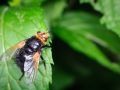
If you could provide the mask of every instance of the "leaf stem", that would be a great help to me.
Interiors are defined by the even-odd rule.
[[[0,27],[1,33],[1,40],[3,41],[1,41],[3,45],[2,46],[2,51],[5,52],[5,48],[4,35],[3,27],[4,21],[4,16],[8,9],[8,7],[6,7],[3,11],[1,15],[1,29]]]

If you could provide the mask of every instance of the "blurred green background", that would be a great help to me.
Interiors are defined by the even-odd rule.
[[[120,90],[120,36],[120,10],[119,12],[120,4],[120,0],[35,0],[12,0],[4,1],[6,0],[1,0],[1,6],[8,5],[12,7],[16,7],[20,6],[23,7],[26,5],[30,6],[34,8],[34,4],[42,7],[44,11],[46,17],[46,21],[50,29],[53,38],[52,42],[52,50],[54,63],[53,68],[53,76],[52,74],[53,79],[52,83],[50,86],[50,90]]]

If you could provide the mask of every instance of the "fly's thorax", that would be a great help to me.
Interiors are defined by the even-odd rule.
[[[34,52],[31,48],[27,47],[25,47],[24,50],[25,53],[29,55],[33,54]]]
[[[34,36],[30,38],[26,41],[26,43],[24,47],[25,52],[29,54],[31,54],[38,51],[41,47],[42,45],[40,41],[35,37]]]

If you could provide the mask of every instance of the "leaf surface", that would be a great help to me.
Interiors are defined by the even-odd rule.
[[[106,47],[111,50],[116,51],[114,52],[119,53],[119,50],[116,49],[119,49],[119,39],[115,34],[111,32],[106,30],[106,28],[99,23],[99,18],[98,18],[87,13],[81,12],[72,12],[67,14],[66,14],[57,22],[53,26],[53,32],[59,37],[63,40],[70,46],[74,49],[79,52],[81,52],[92,58],[97,62],[106,67],[116,72],[120,73],[120,68],[119,64],[111,62],[100,49],[93,41],[101,45],[102,46]],[[115,41],[115,43],[110,41],[114,39]],[[111,48],[113,49],[110,49]]]
[[[0,36],[0,55],[1,55],[9,48],[19,42],[36,34],[37,31],[45,31],[49,30],[47,28],[46,21],[44,17],[43,10],[38,7],[32,7],[34,8],[29,7],[25,7],[21,8],[22,7],[15,8],[11,8],[5,7],[0,9]],[[35,82],[30,84],[26,83],[25,78],[24,78],[20,81],[18,81],[22,73],[21,73],[19,68],[16,65],[14,61],[10,60],[4,60],[0,62],[0,88],[2,88],[2,90],[47,90],[49,87],[49,83],[52,82],[52,71],[51,64],[53,63],[51,50],[50,48],[48,49],[44,49],[42,52],[43,58],[45,59],[46,69],[45,68],[43,64],[40,64],[36,79],[35,78]]]
[[[91,3],[91,4],[95,9],[103,14],[102,18],[101,19],[101,23],[106,25],[108,29],[112,30],[114,32],[118,35],[120,36],[120,16],[119,18],[120,14],[119,10],[120,6],[120,0],[97,0],[95,3],[94,0],[80,0],[81,3]]]

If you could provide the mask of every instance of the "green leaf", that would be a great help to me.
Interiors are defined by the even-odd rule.
[[[48,30],[47,27],[43,13],[43,9],[42,11],[39,7],[26,7],[20,8],[22,7],[17,8],[13,8],[5,7],[0,9],[0,36],[0,55],[1,55],[9,48],[19,42],[36,34],[37,31],[46,31]],[[51,50],[50,48],[48,49],[44,49],[42,52],[43,58],[45,59],[46,69],[45,68],[43,64],[41,64],[40,63],[39,68],[35,82],[31,84],[30,85],[26,83],[25,78],[22,79],[22,81],[18,81],[22,73],[21,73],[19,68],[16,66],[15,62],[11,60],[1,61],[0,64],[0,88],[3,90],[47,90],[49,87],[49,83],[52,82],[52,71],[51,64],[53,63]]]
[[[110,47],[117,52],[120,52],[116,49],[118,49],[119,41],[118,37],[112,33],[108,31],[109,32],[106,32],[106,28],[99,23],[99,18],[96,17],[89,14],[82,12],[77,12],[79,13],[72,12],[74,13],[69,13],[64,15],[60,20],[53,25],[53,32],[59,37],[63,40],[74,49],[79,52],[81,52],[92,58],[97,62],[113,71],[120,73],[120,68],[119,64],[114,63],[109,60],[104,54],[96,45],[96,44],[92,42],[94,41],[98,43],[103,46],[107,47],[109,49]],[[113,44],[109,38],[113,38],[114,39],[116,43]],[[112,35],[107,35],[107,34],[111,34]],[[114,46],[111,46],[112,45]]]
[[[10,0],[9,2],[10,6],[18,6],[22,4],[23,5],[34,5],[32,4],[36,5],[39,5],[44,1],[46,0]]]
[[[66,6],[66,4],[65,0],[60,0],[58,1],[53,2],[55,3],[50,3],[46,5],[45,4],[44,10],[45,8],[45,13],[48,21],[50,22],[58,18],[62,15],[63,11]]]
[[[64,26],[68,26],[70,27],[66,27],[70,30],[73,29],[71,30],[75,29],[75,32],[73,33],[78,33],[83,35],[87,38],[105,47],[109,49],[113,52],[117,54],[120,54],[120,47],[119,49],[120,40],[118,36],[112,32],[107,30],[105,26],[101,25],[100,26],[99,19],[99,18],[95,16],[94,15],[94,19],[93,16],[91,14],[85,13],[79,13],[75,12],[77,13],[70,13],[66,14],[63,18],[64,19],[59,22],[61,22],[60,25]],[[70,26],[70,22],[72,22],[71,24]],[[69,19],[72,18],[74,19]]]
[[[102,24],[106,24],[107,28],[111,30],[120,36],[120,29],[119,31],[120,27],[120,16],[119,18],[120,14],[119,10],[120,6],[119,3],[120,5],[120,0],[97,0],[97,2],[95,2],[92,0],[79,0],[83,3],[87,3],[87,2],[91,3],[94,8],[99,11],[103,14],[103,16],[101,20]]]
[[[10,6],[16,6],[20,5],[21,1],[22,0],[11,0],[13,1],[9,1]]]

